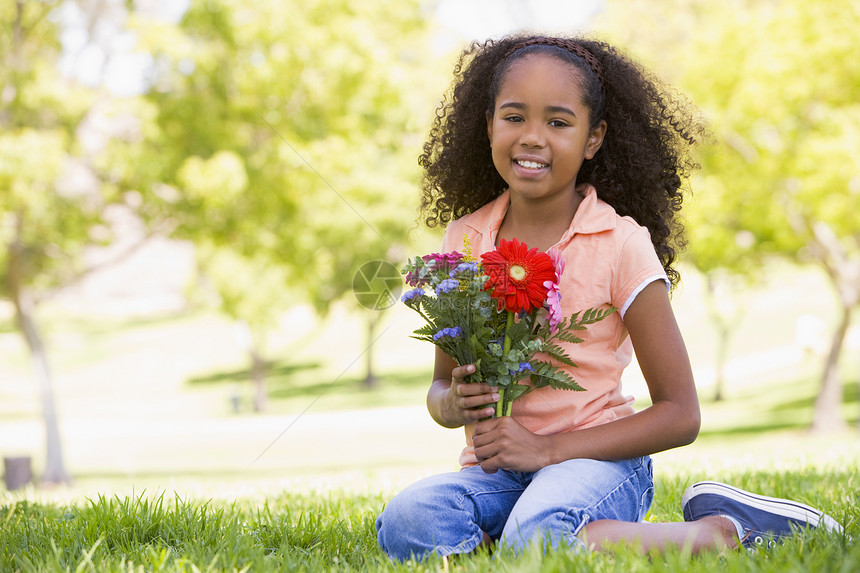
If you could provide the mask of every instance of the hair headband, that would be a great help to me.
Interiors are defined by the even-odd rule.
[[[543,45],[559,47],[568,51],[584,59],[599,81],[602,89],[604,85],[604,78],[602,68],[593,53],[581,45],[572,41],[564,39],[543,37],[526,40],[518,43],[512,46],[505,54],[501,61],[503,61],[515,52],[523,48],[534,45]]]

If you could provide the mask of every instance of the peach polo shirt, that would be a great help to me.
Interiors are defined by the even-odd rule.
[[[591,308],[614,306],[620,311],[592,325],[579,335],[583,343],[568,345],[567,351],[578,367],[569,369],[570,374],[585,391],[556,390],[548,387],[538,389],[514,402],[512,414],[524,427],[537,434],[547,435],[600,425],[634,413],[633,397],[622,394],[621,376],[623,369],[631,362],[633,350],[623,319],[624,314],[638,293],[654,280],[668,280],[651,242],[648,230],[629,217],[620,217],[612,207],[597,197],[595,189],[589,185],[569,228],[554,247],[563,251],[566,263],[560,286],[562,310],[565,316]],[[475,258],[494,249],[498,232],[510,203],[509,191],[505,191],[501,196],[476,211],[450,223],[443,240],[443,252],[463,251],[463,236],[468,234]],[[475,465],[477,461],[472,444],[473,424],[466,426],[466,447],[459,458],[461,466]]]

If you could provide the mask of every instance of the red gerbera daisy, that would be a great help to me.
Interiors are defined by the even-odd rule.
[[[497,300],[499,310],[506,309],[513,312],[529,311],[543,306],[547,293],[544,281],[554,282],[556,278],[555,267],[550,256],[536,248],[529,249],[527,245],[514,238],[511,242],[501,239],[498,249],[481,255],[483,268],[489,279],[485,286],[486,291],[492,289],[491,296]]]

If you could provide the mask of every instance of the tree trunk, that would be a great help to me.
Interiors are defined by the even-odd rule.
[[[251,370],[254,387],[253,408],[255,412],[262,412],[266,410],[268,405],[268,400],[265,377],[266,373],[266,364],[252,338],[252,341],[249,348],[249,352],[251,359]]]
[[[16,313],[16,321],[25,339],[30,352],[32,369],[40,395],[45,431],[45,447],[46,457],[44,470],[41,481],[50,484],[67,484],[70,480],[64,466],[62,448],[52,388],[52,379],[45,349],[34,319],[32,306],[26,293],[19,290],[13,301]]]
[[[16,237],[9,247],[9,259],[7,271],[7,286],[9,295],[14,307],[16,323],[29,349],[33,374],[39,391],[45,428],[45,465],[41,482],[48,484],[64,484],[70,481],[64,465],[60,435],[52,387],[52,378],[44,345],[35,320],[33,302],[25,286],[24,275],[25,262],[21,236],[23,225],[23,214],[19,212],[16,222]]]
[[[717,335],[715,359],[714,401],[719,403],[724,397],[725,374],[732,338],[734,334],[731,327],[739,320],[740,310],[736,307],[729,313],[720,307],[720,296],[718,292],[718,279],[711,273],[705,273],[706,285],[706,298],[709,318],[715,329]]]
[[[729,352],[731,337],[732,333],[725,321],[717,321],[717,336],[715,366],[715,377],[714,402],[720,402],[724,397],[725,373]]]
[[[812,231],[813,239],[809,245],[810,251],[827,273],[838,295],[842,310],[842,319],[833,337],[825,366],[820,393],[816,400],[812,428],[813,432],[826,432],[847,429],[847,423],[841,418],[839,410],[842,400],[841,383],[838,370],[841,351],[851,321],[852,309],[860,303],[860,260],[850,253],[830,226],[822,221],[811,222],[807,221],[806,225]]]
[[[377,388],[379,380],[375,374],[373,345],[375,336],[376,329],[382,316],[382,311],[372,311],[367,314],[367,343],[365,355],[365,377],[362,383],[363,388],[369,390]]]
[[[846,429],[847,425],[840,415],[840,406],[842,402],[842,396],[841,381],[839,375],[839,359],[843,343],[851,321],[851,307],[843,307],[842,319],[833,337],[826,361],[820,390],[815,402],[812,431],[818,433],[833,432]]]

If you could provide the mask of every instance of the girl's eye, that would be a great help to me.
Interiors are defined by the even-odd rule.
[[[506,116],[508,117],[504,117],[505,121],[517,123],[523,121],[523,118],[519,116]]]
[[[560,128],[566,127],[569,125],[567,122],[560,120],[553,120],[549,122],[549,125],[553,127]]]

